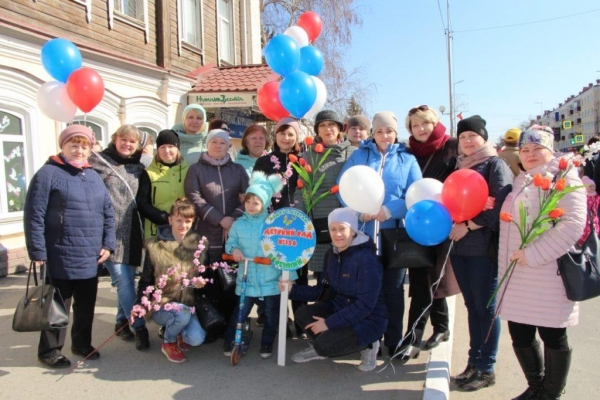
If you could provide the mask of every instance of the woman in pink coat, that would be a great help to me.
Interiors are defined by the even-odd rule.
[[[512,223],[501,222],[499,249],[499,277],[503,276],[511,261],[517,260],[512,276],[498,291],[500,297],[504,291],[504,297],[500,307],[500,318],[507,320],[514,350],[528,383],[528,389],[515,399],[559,399],[565,386],[569,370],[572,351],[568,343],[566,328],[578,324],[578,303],[568,300],[561,278],[557,273],[557,259],[568,252],[581,236],[586,223],[586,196],[583,188],[565,195],[558,204],[564,211],[558,222],[519,251],[521,241],[517,226]],[[558,172],[559,157],[553,157],[553,134],[549,127],[534,126],[521,134],[519,145],[519,156],[524,169],[514,181],[513,190],[506,198],[501,211],[509,213],[518,221],[520,204],[527,206],[529,215],[535,217],[539,212],[539,190],[532,185],[525,186],[525,180],[536,175],[549,173],[555,176]],[[568,186],[582,186],[576,170],[572,168],[566,176]],[[536,330],[544,344],[544,358],[536,336]]]

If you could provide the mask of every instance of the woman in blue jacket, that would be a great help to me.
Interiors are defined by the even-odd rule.
[[[337,208],[328,215],[328,224],[333,247],[325,255],[321,277],[316,286],[308,286],[292,284],[288,281],[281,281],[279,286],[282,291],[291,286],[289,297],[293,300],[317,302],[300,308],[296,314],[297,322],[305,331],[312,343],[309,348],[293,355],[292,361],[299,363],[339,356],[361,351],[361,362],[358,368],[362,371],[372,371],[376,366],[379,340],[387,325],[387,314],[381,288],[383,271],[381,264],[375,252],[375,246],[372,240],[358,229],[358,221],[356,213],[348,208]]]
[[[97,271],[98,265],[106,261],[116,245],[112,202],[103,181],[87,162],[94,139],[94,133],[85,126],[76,124],[66,128],[59,136],[60,153],[49,158],[45,165],[34,175],[28,189],[24,213],[24,221],[26,244],[30,259],[40,265],[45,261],[48,280],[60,293],[69,309],[73,297],[73,323],[71,333],[71,353],[96,360],[100,356],[91,345],[93,322],[98,282]],[[56,330],[42,331],[38,348],[38,359],[50,368],[67,368],[71,363],[61,352],[66,336],[66,328]]]
[[[375,221],[379,222],[379,229],[394,229],[398,223],[403,228],[403,219],[406,213],[405,195],[408,188],[413,182],[422,178],[421,171],[415,157],[408,152],[404,144],[398,143],[397,138],[397,119],[393,113],[385,111],[376,114],[372,121],[373,138],[363,141],[345,164],[339,176],[338,181],[347,169],[357,165],[365,165],[377,171],[384,181],[385,193],[383,204],[378,213],[374,214],[361,214],[360,219],[362,223],[361,229],[375,240],[379,233],[376,229]],[[388,325],[384,337],[384,343],[388,348],[389,354],[393,355],[402,338],[404,307],[404,281],[407,268],[389,269],[384,264],[383,281],[383,291],[388,314]]]

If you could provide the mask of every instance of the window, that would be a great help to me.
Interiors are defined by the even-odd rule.
[[[202,40],[202,0],[181,0],[180,12],[181,30],[180,34],[181,40],[199,49],[201,49],[203,45]]]
[[[84,120],[75,120],[74,119],[73,124],[79,124],[87,126],[89,128],[93,131],[96,142],[98,142],[104,149],[108,143],[104,141],[103,134],[103,127],[93,122],[88,121]]]
[[[218,10],[218,33],[219,37],[218,44],[218,51],[220,60],[224,61],[230,64],[235,64],[234,54],[235,50],[234,31],[233,6],[233,0],[218,0],[217,6]]]
[[[0,109],[0,147],[2,151],[2,163],[0,163],[0,175],[6,183],[0,187],[0,216],[5,217],[16,215],[13,213],[21,213],[24,207],[26,192],[26,183],[28,179],[26,175],[25,148],[25,136],[24,136],[22,119],[17,116]]]
[[[144,0],[114,0],[114,4],[115,10],[132,18],[142,21],[144,20]]]

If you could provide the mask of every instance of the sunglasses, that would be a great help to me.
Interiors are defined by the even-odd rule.
[[[414,115],[415,113],[419,111],[423,111],[424,112],[429,110],[429,107],[426,105],[422,105],[411,109],[408,114],[410,116]]]

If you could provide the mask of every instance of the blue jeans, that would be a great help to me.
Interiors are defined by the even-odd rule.
[[[458,283],[461,290],[468,313],[468,323],[470,339],[470,346],[468,364],[475,366],[477,370],[487,373],[493,372],[497,353],[501,326],[498,318],[493,319],[496,307],[495,299],[487,309],[487,303],[497,286],[498,265],[487,256],[479,256],[469,257],[452,255],[451,260],[453,269]],[[489,338],[485,341],[490,327],[492,327]]]
[[[382,287],[388,314],[388,325],[384,337],[384,344],[389,347],[396,347],[402,338],[403,326],[403,319],[405,306],[404,297],[404,283],[406,272],[406,268],[388,269],[384,270]]]
[[[152,320],[157,324],[165,327],[164,338],[164,343],[175,343],[178,335],[181,334],[184,342],[192,346],[198,346],[203,343],[206,336],[206,333],[200,324],[198,318],[190,313],[190,307],[180,303],[172,302],[171,304],[180,306],[182,309],[178,311],[168,311],[164,310],[164,306],[159,311],[152,313]]]
[[[136,299],[136,292],[134,284],[135,276],[135,267],[130,265],[106,261],[105,266],[109,272],[112,280],[117,289],[118,307],[116,318],[117,323],[124,320],[129,320],[130,315]],[[137,318],[132,325],[133,328],[138,328],[144,326],[145,322],[143,318]]]
[[[261,342],[261,346],[273,346],[278,329],[279,317],[280,295],[274,295],[272,296],[265,296],[261,298],[246,296],[242,313],[242,322],[246,319],[250,313],[253,305],[258,303],[260,299],[264,300],[264,307],[265,323],[262,331]],[[230,320],[224,339],[226,343],[232,343],[235,338],[236,325],[238,321],[239,303]]]

